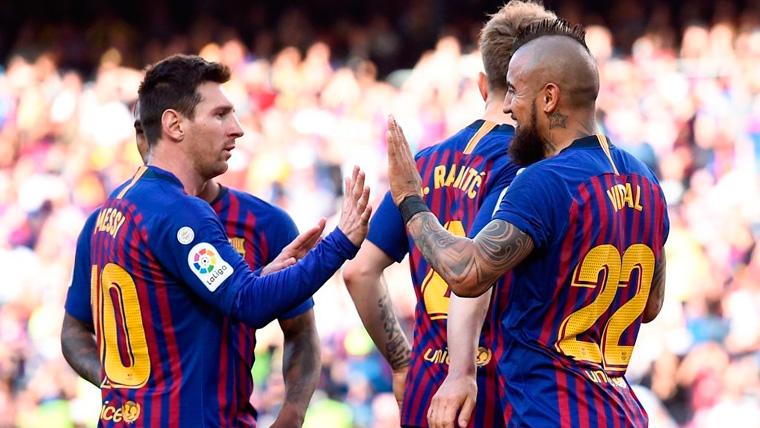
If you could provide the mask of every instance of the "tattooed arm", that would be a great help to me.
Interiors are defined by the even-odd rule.
[[[383,270],[394,262],[386,253],[368,240],[363,243],[362,247],[356,257],[348,262],[343,272],[344,280],[362,321],[370,336],[378,349],[390,365],[394,372],[393,387],[397,401],[401,401],[403,394],[403,383],[409,363],[411,348],[408,340],[404,334],[393,310],[386,283],[383,277]]]
[[[431,212],[421,212],[412,217],[407,224],[408,231],[425,258],[449,285],[455,294],[466,297],[476,297],[488,290],[495,280],[514,267],[529,255],[534,247],[532,238],[509,223],[498,219],[493,220],[473,239],[457,237],[451,234],[443,228]]]
[[[278,320],[284,335],[283,372],[285,387],[285,399],[273,427],[286,426],[302,426],[306,411],[319,379],[320,369],[320,345],[314,317],[314,311],[311,309],[293,318]]]
[[[655,319],[661,310],[664,300],[666,263],[665,259],[664,250],[660,261],[655,264],[655,269],[652,284],[646,305],[643,314],[643,322],[647,323]]]
[[[101,379],[101,365],[98,352],[96,339],[91,327],[80,321],[67,313],[65,313],[62,327],[61,336],[62,353],[69,364],[81,377],[99,388]]]

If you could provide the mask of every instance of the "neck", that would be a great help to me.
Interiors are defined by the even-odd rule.
[[[488,97],[485,103],[485,111],[482,117],[483,120],[494,122],[500,124],[506,124],[514,126],[515,124],[511,117],[503,112],[503,103],[505,94],[500,92],[495,93],[489,93]]]
[[[207,202],[211,203],[219,194],[221,190],[221,185],[213,180],[208,180],[203,184],[201,192],[197,196]]]
[[[562,114],[558,108],[549,118],[549,136],[548,141],[552,144],[546,149],[548,150],[547,157],[553,156],[572,144],[577,139],[592,135],[597,134],[598,130],[595,121],[593,111],[589,112],[568,112],[568,114]]]
[[[181,182],[186,193],[192,195],[198,195],[202,190],[206,180],[195,171],[190,160],[182,153],[176,150],[170,150],[169,143],[165,142],[158,142],[153,149],[148,164],[165,170],[175,175]]]

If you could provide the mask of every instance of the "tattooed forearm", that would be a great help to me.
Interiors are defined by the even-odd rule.
[[[101,364],[99,358],[96,339],[94,335],[85,324],[68,314],[65,314],[61,333],[61,338],[62,352],[66,360],[73,369],[83,378],[94,385],[100,388]]]
[[[660,311],[664,302],[665,280],[665,257],[663,255],[660,261],[656,264],[649,296],[645,307],[642,320],[644,323],[648,323],[656,318]]]
[[[495,280],[522,261],[533,250],[533,243],[530,237],[507,222],[500,220],[492,220],[473,240],[454,236],[444,229],[431,212],[417,214],[407,224],[408,231],[425,258],[444,279],[457,295],[469,297],[478,296],[487,290]]]
[[[408,341],[401,329],[398,321],[392,309],[392,305],[388,294],[384,292],[378,302],[379,313],[383,326],[386,341],[384,354],[392,369],[396,370],[408,366],[411,349]]]
[[[284,336],[283,363],[282,369],[285,386],[285,406],[281,410],[277,420],[283,423],[300,426],[311,398],[317,385],[321,366],[320,361],[320,347],[314,314],[312,310],[290,319],[279,320]]]

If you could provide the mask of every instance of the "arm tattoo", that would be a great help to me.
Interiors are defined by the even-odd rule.
[[[385,336],[386,342],[384,352],[383,352],[392,369],[396,370],[408,366],[411,352],[410,346],[406,338],[392,309],[392,305],[388,294],[383,292],[383,296],[378,300],[378,306]]]
[[[98,387],[101,387],[101,364],[99,356],[96,338],[86,325],[68,314],[65,314],[61,335],[62,352],[66,360],[76,373],[89,382]]]
[[[474,240],[454,236],[444,229],[431,212],[417,214],[407,224],[408,231],[425,258],[450,286],[457,295],[474,296],[482,294],[499,277],[522,261],[533,249],[533,241],[529,236],[507,222],[500,220],[492,220],[477,236]]]
[[[284,334],[283,363],[282,367],[285,384],[285,401],[301,419],[304,415],[317,384],[320,370],[320,349],[318,335],[316,329],[313,311],[310,310],[296,317],[279,321]]]
[[[566,124],[568,116],[563,114],[557,109],[549,115],[550,122],[549,129],[558,128],[566,128],[567,126]]]

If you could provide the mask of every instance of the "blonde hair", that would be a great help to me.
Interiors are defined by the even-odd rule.
[[[510,59],[513,52],[513,46],[518,32],[531,25],[544,20],[557,18],[554,13],[545,9],[541,3],[531,1],[513,0],[503,6],[499,11],[492,15],[481,31],[479,41],[479,46],[483,62],[489,90],[506,90],[506,76]]]

